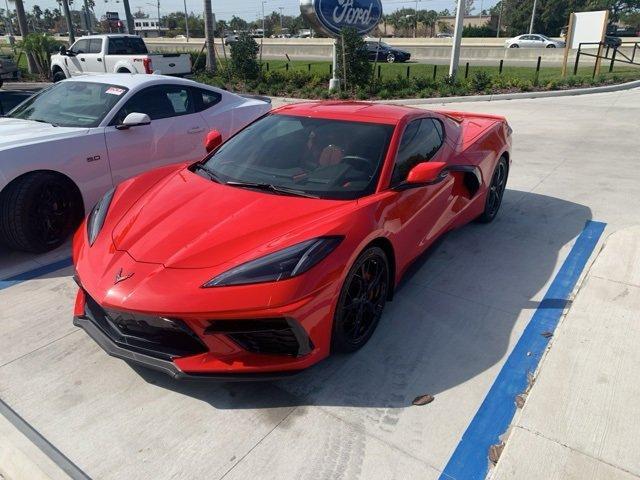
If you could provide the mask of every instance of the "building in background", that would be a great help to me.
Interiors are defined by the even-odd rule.
[[[138,19],[134,19],[134,28],[135,34],[145,38],[154,38],[162,36],[164,32],[168,30],[168,28],[162,27],[160,25],[160,21],[156,18],[142,18]]]

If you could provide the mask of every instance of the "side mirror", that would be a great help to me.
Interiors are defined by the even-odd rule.
[[[135,126],[150,125],[151,121],[150,117],[146,114],[142,113],[133,112],[128,114],[120,125],[116,125],[116,129],[125,130]]]
[[[417,165],[411,169],[403,185],[406,187],[414,187],[438,183],[444,180],[448,175],[448,171],[446,170],[447,164],[444,162],[424,162]]]
[[[62,44],[59,48],[59,54],[65,56],[67,55],[67,50],[65,46],[63,45]]]
[[[204,145],[208,154],[214,150],[223,143],[222,136],[220,132],[214,129],[209,132],[205,138]]]

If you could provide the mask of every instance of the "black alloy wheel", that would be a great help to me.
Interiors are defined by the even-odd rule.
[[[487,193],[487,197],[484,211],[478,220],[484,223],[488,223],[494,220],[497,215],[501,205],[506,187],[508,176],[508,164],[505,157],[501,157],[495,169],[489,189]]]
[[[59,246],[68,238],[82,218],[82,203],[77,191],[68,182],[49,172],[38,172],[26,176],[9,185],[2,194],[0,205],[0,240],[12,249],[38,253],[49,251]]]
[[[332,335],[332,351],[341,352],[353,352],[365,345],[372,335],[381,317],[389,293],[390,275],[389,262],[386,255],[380,247],[371,247],[364,251],[357,259],[346,278],[337,304]]]

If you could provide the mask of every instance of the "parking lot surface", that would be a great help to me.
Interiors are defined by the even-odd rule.
[[[292,379],[267,383],[182,383],[107,356],[86,334],[72,325],[71,315],[75,292],[71,267],[54,269],[68,264],[68,245],[42,258],[0,251],[0,333],[0,398],[90,478],[361,479],[447,478],[448,464],[471,423],[511,353],[589,220],[607,223],[603,237],[640,222],[637,118],[640,111],[640,89],[613,93],[564,98],[452,104],[442,108],[507,115],[514,130],[513,164],[502,210],[497,220],[489,225],[472,224],[450,234],[415,264],[387,310],[372,340],[357,354],[333,357]],[[413,398],[430,393],[436,400],[426,406],[412,406]],[[635,436],[628,447],[640,452],[640,437]]]

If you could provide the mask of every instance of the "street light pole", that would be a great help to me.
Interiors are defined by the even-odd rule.
[[[282,34],[283,26],[283,13],[284,7],[278,7],[278,8],[280,11],[280,26],[281,32]]]
[[[158,31],[159,29],[158,35],[160,35],[161,18],[160,15],[160,0],[157,0],[157,6],[158,24]]]
[[[261,2],[262,10],[262,38],[264,38],[265,32],[265,13],[264,6],[266,2],[264,1]]]
[[[189,17],[188,16],[187,9],[186,0],[184,0],[184,6],[185,18],[185,22],[186,38],[188,43],[190,37],[189,30],[188,21]],[[215,25],[214,28],[215,30]]]
[[[504,5],[504,0],[501,0],[500,3],[500,7],[497,26],[497,31],[496,38],[500,38],[500,34],[501,28],[502,17]]]
[[[456,20],[454,34],[454,38],[450,63],[449,76],[455,78],[457,73],[460,54],[461,41],[463,28],[464,12],[464,0],[458,0],[456,12]]]
[[[532,34],[533,32],[535,17],[536,14],[537,0],[534,0],[533,5],[533,7],[531,19],[529,31],[529,34]]]

